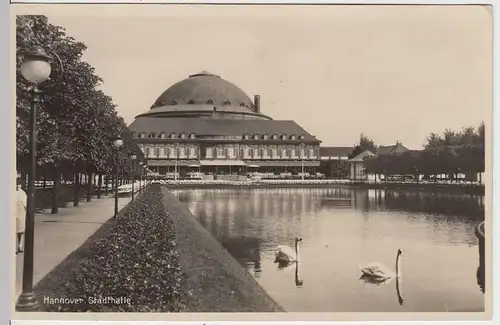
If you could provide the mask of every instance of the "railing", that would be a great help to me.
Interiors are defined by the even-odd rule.
[[[475,233],[478,239],[479,245],[479,265],[477,271],[476,278],[477,276],[477,282],[483,294],[485,290],[485,224],[483,220],[476,228]]]

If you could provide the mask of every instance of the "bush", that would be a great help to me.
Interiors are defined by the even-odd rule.
[[[152,185],[132,203],[127,205],[119,214],[116,220],[111,219],[83,244],[43,279],[39,283],[35,288],[42,311],[89,312],[162,312],[180,311],[184,309],[182,284],[185,276],[180,272],[179,259],[175,247],[173,226],[163,204],[163,196],[159,185]]]

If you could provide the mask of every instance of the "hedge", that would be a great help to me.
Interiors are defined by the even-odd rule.
[[[79,248],[69,256],[36,285],[35,289],[40,305],[40,311],[85,312],[168,312],[181,311],[185,309],[183,284],[186,278],[180,269],[172,223],[166,212],[162,201],[163,197],[159,185],[152,185],[119,213],[116,219],[111,219],[104,225]]]

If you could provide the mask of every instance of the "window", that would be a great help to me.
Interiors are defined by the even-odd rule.
[[[299,139],[303,140],[304,139],[304,135],[300,135],[299,138]]]
[[[145,135],[147,135],[143,132],[142,131],[139,135],[139,138],[145,138]]]
[[[212,158],[213,156],[213,148],[212,148],[209,147],[205,149],[205,154],[206,158]]]
[[[291,140],[295,140],[296,138],[296,136],[295,135],[291,135],[290,138]]]
[[[267,140],[268,139],[268,135],[266,134],[264,134],[263,137],[264,140]]]
[[[173,139],[174,138],[176,138],[176,133],[171,133],[170,137]]]
[[[239,150],[239,157],[242,158],[244,157],[244,150],[245,149],[241,148]]]
[[[284,133],[281,137],[282,140],[286,140],[287,138],[287,137]]]
[[[185,138],[185,134],[183,133],[181,133],[180,136],[180,138],[184,139]]]
[[[258,136],[257,134],[253,136],[253,139],[258,139],[259,138],[259,134]]]
[[[276,140],[277,139],[277,135],[275,134],[273,134],[272,137],[273,140]]]
[[[195,134],[193,132],[191,135],[190,133],[190,138],[193,139],[195,138]]]
[[[286,148],[286,157],[289,158],[292,156],[292,151],[289,147],[287,150]]]
[[[247,140],[248,138],[249,140],[249,135],[247,134],[246,134],[242,137]]]
[[[252,158],[254,158],[254,150],[255,149],[251,148],[249,150],[249,156]]]
[[[153,133],[150,133],[149,137],[151,138],[155,138],[156,137],[156,133],[152,132]]]
[[[155,156],[159,156],[160,154],[160,148],[155,148]]]
[[[267,151],[266,157],[267,155],[267,157],[271,157],[272,155],[272,149],[268,148]]]
[[[259,155],[261,158],[264,157],[264,150],[262,147],[259,151]]]
[[[166,139],[166,135],[163,131],[160,135],[160,138],[164,139],[165,137]]]
[[[315,156],[315,152],[314,148],[310,148],[309,151],[309,157],[314,157]]]
[[[229,158],[229,152],[228,148],[224,148],[224,156],[225,158]]]
[[[284,154],[284,152],[283,148],[279,148],[279,154],[280,158],[283,158]]]
[[[136,133],[135,132],[131,132],[132,137],[135,138],[136,137]],[[19,120],[19,117],[16,118]]]

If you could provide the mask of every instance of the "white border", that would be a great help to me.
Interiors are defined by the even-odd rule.
[[[391,1],[309,1],[299,0],[293,1],[273,0],[235,1],[213,0],[209,1],[193,0],[189,1],[157,0],[111,0],[105,1],[91,0],[69,1],[43,0],[12,0],[11,4],[32,3],[58,3],[62,4],[79,3],[106,3],[111,4],[123,3],[150,4],[157,3],[175,4],[198,3],[227,4],[370,4],[477,4],[493,5],[494,32],[494,59],[498,58],[499,28],[495,21],[498,16],[498,7],[495,1]],[[10,131],[14,118],[13,110],[9,108],[12,102],[9,96],[11,92],[9,88],[9,50],[9,2],[0,0],[0,22],[1,26],[0,30],[2,65],[2,82],[0,86],[2,106],[0,121],[0,139],[1,151],[15,156],[15,141]],[[5,222],[0,228],[0,238],[9,238],[10,221],[9,214],[12,209],[10,202],[11,189],[15,180],[12,171],[15,171],[14,159],[2,159],[0,173],[0,187],[4,187],[0,193],[9,195],[0,195],[0,206],[4,208],[1,220]],[[10,319],[10,275],[11,267],[5,262],[0,266],[2,283],[2,290],[0,290],[0,314],[2,322]],[[494,216],[499,198],[496,189],[497,181],[496,172],[498,165],[495,159],[499,146],[496,142],[496,130],[498,126],[498,117],[493,113],[493,194],[492,198],[493,204],[492,218],[493,232],[496,233],[499,227],[499,222]],[[492,304],[493,308],[493,321],[477,322],[478,323],[491,323],[500,318],[495,312],[498,311],[496,300],[498,289],[498,281],[493,280],[492,286],[493,290]],[[499,257],[496,248],[496,236],[492,236],[493,248],[492,275],[500,274],[498,266]],[[28,325],[41,324],[53,325],[56,321],[52,320],[42,321],[13,320],[12,324]],[[497,81],[499,69],[498,65],[494,63],[494,96],[493,101],[494,109],[497,109]],[[5,260],[12,261],[8,242],[0,246],[0,251]],[[220,324],[224,322],[154,322],[158,324]],[[80,321],[57,321],[58,323],[80,325],[98,322]],[[116,324],[141,324],[145,322],[101,321],[101,323]],[[248,324],[272,324],[277,322],[243,322]],[[445,321],[446,324],[462,324],[467,322]],[[405,324],[410,322],[400,321],[393,324]],[[329,324],[333,322],[314,322],[318,324]],[[412,322],[416,324],[428,324],[428,322]],[[368,322],[350,322],[359,324],[367,324]],[[299,324],[307,324],[307,322],[293,322]],[[340,324],[348,324],[348,322],[335,322]],[[385,324],[388,322],[369,322],[376,323]],[[225,323],[244,323],[235,321]]]

